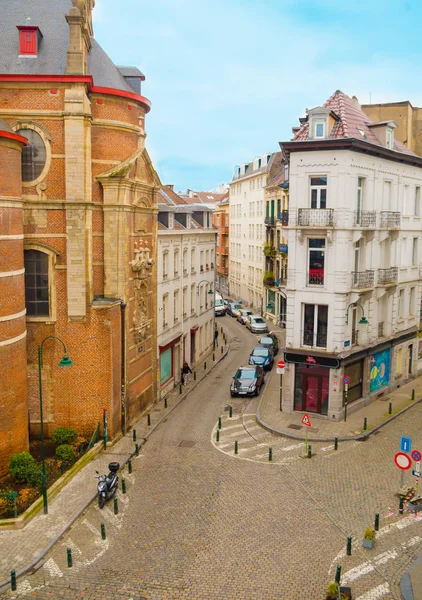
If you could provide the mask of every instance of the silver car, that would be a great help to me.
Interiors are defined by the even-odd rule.
[[[266,322],[261,316],[257,315],[250,315],[246,321],[246,327],[253,333],[264,333],[268,332],[268,327]]]

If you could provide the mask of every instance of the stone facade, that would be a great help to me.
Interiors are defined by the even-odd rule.
[[[0,424],[6,424],[7,431],[0,430],[0,476],[6,471],[9,454],[28,448],[28,409],[30,434],[38,436],[40,423],[38,386],[37,347],[48,336],[56,336],[63,340],[74,365],[66,370],[57,366],[63,353],[62,345],[51,338],[43,345],[43,416],[47,437],[57,426],[73,426],[84,436],[90,436],[103,414],[103,408],[108,410],[109,437],[115,437],[155,400],[157,382],[156,304],[157,198],[160,183],[144,145],[144,120],[149,108],[149,101],[128,87],[116,67],[110,63],[106,65],[117,82],[115,86],[95,79],[90,72],[95,56],[89,57],[94,45],[91,21],[92,0],[74,0],[67,15],[54,15],[69,23],[69,36],[62,41],[68,46],[67,72],[48,75],[0,74],[0,116],[11,130],[25,136],[33,131],[41,138],[45,153],[44,165],[35,177],[21,181],[21,142],[0,137],[1,173],[8,180],[0,185],[0,285],[5,285],[0,306],[0,350],[3,381],[15,383],[0,388]],[[37,280],[48,292],[48,314],[25,314],[24,252],[31,251],[49,266]],[[140,289],[142,298],[142,323],[139,319]],[[43,27],[44,42],[51,33]],[[15,349],[12,360],[5,355]],[[144,270],[144,254],[149,256]],[[17,322],[12,332],[11,323]]]

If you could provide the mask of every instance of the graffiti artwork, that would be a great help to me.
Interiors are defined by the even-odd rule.
[[[381,352],[370,355],[370,391],[371,393],[389,385],[390,377],[390,348],[389,348]]]

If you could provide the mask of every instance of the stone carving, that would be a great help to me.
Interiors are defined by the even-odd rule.
[[[44,180],[36,185],[36,189],[38,196],[38,200],[40,201],[44,201],[47,199],[47,195],[45,193],[46,188],[47,190],[47,186]]]
[[[134,293],[135,299],[134,322],[134,338],[136,343],[140,343],[148,337],[151,331],[151,321],[148,316],[148,277],[155,261],[150,257],[150,250],[145,242],[140,241],[139,248],[136,243],[134,252],[135,256],[130,264],[134,273]]]

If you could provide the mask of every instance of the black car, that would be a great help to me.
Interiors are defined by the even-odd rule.
[[[278,343],[279,344],[277,336],[272,332],[268,333],[270,334],[266,334],[259,339],[259,343],[260,345],[272,348],[272,349],[274,356],[278,353],[279,347]]]
[[[274,360],[273,352],[271,347],[258,345],[254,348],[249,357],[249,365],[256,365],[260,366],[264,369],[271,370],[273,366]]]
[[[230,388],[230,392],[232,397],[239,395],[251,396],[254,395],[259,395],[262,386],[264,382],[264,372],[261,366],[250,366],[246,367],[239,367],[232,381]]]
[[[233,317],[233,318],[236,317],[237,313],[242,309],[242,305],[237,303],[228,303],[226,309],[226,313]]]

